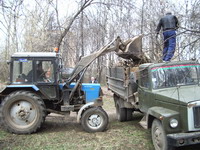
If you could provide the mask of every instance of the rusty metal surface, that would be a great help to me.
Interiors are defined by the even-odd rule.
[[[123,42],[119,37],[108,44],[104,47],[97,51],[89,55],[84,57],[79,61],[74,70],[69,80],[70,83],[80,72],[81,72],[86,68],[97,58],[106,54],[110,52],[115,51],[118,56],[124,58],[136,58],[140,61],[142,59],[138,58],[143,56],[143,54],[141,52],[141,45],[140,47],[142,40],[142,36],[137,36],[135,37],[127,40]],[[128,57],[126,56],[129,55]]]
[[[70,78],[69,82],[73,81],[74,78],[81,72],[86,68],[97,58],[102,55],[107,53],[108,51],[109,53],[109,49],[108,49],[114,41],[113,41],[107,45],[99,50],[99,51],[93,53],[89,55],[82,58],[81,59],[76,66],[73,72],[72,73],[71,77]]]
[[[120,57],[127,59],[131,59],[135,61],[137,61],[141,60],[141,59],[143,55],[141,47],[142,49],[142,36],[137,36],[131,39],[128,40],[130,41],[126,46],[126,47],[124,51],[121,51],[117,52],[117,55]]]
[[[134,77],[135,75],[130,72],[130,67],[126,67],[120,66],[121,67],[116,67],[108,68],[107,73],[107,82],[108,88],[116,94],[123,98],[125,100],[129,101],[133,100],[134,102],[134,94],[137,90],[136,81],[136,77]]]
[[[126,87],[124,87],[124,81],[122,79],[114,78],[116,77],[111,77],[107,76],[107,82],[108,88],[116,94],[124,99],[127,99],[128,98],[126,90]]]

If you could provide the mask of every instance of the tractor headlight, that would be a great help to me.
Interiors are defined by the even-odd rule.
[[[174,119],[171,119],[170,122],[170,127],[172,128],[176,128],[178,125],[178,120]]]

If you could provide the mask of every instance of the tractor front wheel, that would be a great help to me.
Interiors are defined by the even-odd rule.
[[[84,130],[88,132],[101,132],[105,130],[108,124],[108,116],[106,112],[100,107],[91,107],[93,108],[88,108],[87,110],[83,112],[81,119],[81,124]]]
[[[29,134],[37,131],[41,126],[45,119],[46,111],[44,103],[42,99],[34,93],[33,92],[25,91],[16,91],[7,96],[3,101],[0,108],[0,116],[1,124],[5,130],[6,130],[12,133],[19,134]]]

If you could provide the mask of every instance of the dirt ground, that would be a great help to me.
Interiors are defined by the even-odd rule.
[[[66,150],[70,149],[74,150],[78,149],[83,150],[141,150],[152,150],[154,149],[152,144],[150,131],[142,128],[138,122],[142,119],[142,114],[138,113],[133,113],[133,121],[125,122],[118,122],[116,119],[115,108],[111,92],[104,87],[103,89],[104,93],[104,104],[103,108],[105,109],[109,116],[109,126],[105,132],[93,133],[88,133],[83,130],[80,124],[76,123],[76,113],[71,113],[70,116],[65,116],[54,114],[48,115],[44,124],[40,130],[36,133],[28,135],[21,135],[11,134],[4,131],[0,128],[0,149],[11,150],[15,149],[16,150],[38,150],[42,149],[47,150],[55,150],[53,149],[62,150]],[[189,150],[195,150],[200,149],[199,146],[193,146],[191,147],[178,148],[178,149]]]

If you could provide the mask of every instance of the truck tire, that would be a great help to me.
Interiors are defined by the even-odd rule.
[[[106,112],[100,107],[94,107],[90,108],[83,112],[81,119],[81,124],[84,130],[88,132],[100,132],[104,131],[107,127],[108,123],[108,116]]]
[[[116,108],[117,120],[121,122],[123,122],[127,120],[127,109],[125,108],[120,108],[120,104],[118,101],[116,104]]]
[[[130,108],[127,108],[126,112],[127,111],[126,121],[131,121],[133,118],[133,113],[134,109]]]
[[[168,146],[165,132],[161,123],[158,119],[154,119],[154,122],[153,120],[151,131],[152,139],[155,150],[168,150]]]
[[[4,99],[0,108],[0,118],[2,127],[6,130],[12,133],[19,134],[28,134],[36,132],[41,126],[45,119],[46,113],[46,111],[44,103],[42,99],[34,93],[33,92],[25,91],[17,91],[10,94]]]

